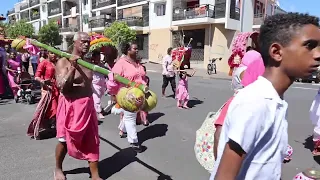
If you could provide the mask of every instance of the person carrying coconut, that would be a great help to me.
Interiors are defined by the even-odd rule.
[[[58,143],[56,147],[56,165],[54,173],[54,180],[65,180],[66,178],[62,169],[62,164],[67,152],[71,156],[80,160],[87,160],[89,164],[92,180],[101,180],[98,172],[99,150],[100,140],[99,142],[98,123],[96,112],[94,108],[94,103],[92,95],[93,94],[92,86],[93,72],[90,70],[78,65],[76,60],[80,58],[91,62],[90,59],[86,59],[85,56],[89,50],[90,38],[87,33],[79,32],[74,35],[74,45],[72,55],[75,55],[68,60],[65,58],[59,59],[56,65],[56,77],[57,85],[61,93],[59,98],[56,118],[57,124],[56,124]]]
[[[138,47],[136,43],[129,42],[131,43],[125,43],[121,45],[121,50],[123,54],[117,61],[112,69],[112,72],[117,74],[130,80],[134,82],[146,85],[145,79],[146,73],[143,67],[140,62],[137,58],[138,52]],[[119,113],[122,113],[122,120],[120,120],[119,128],[120,130],[120,137],[124,137],[127,136],[129,142],[134,150],[138,152],[142,152],[142,149],[138,139],[136,127],[137,113],[135,112],[131,112],[121,109]],[[119,86],[108,87],[109,94],[116,95],[120,87],[120,83]],[[146,113],[141,111],[140,110],[140,114],[145,115],[142,120],[143,124],[148,125],[146,124],[150,124],[146,118]],[[110,83],[117,83],[111,80],[113,78],[109,78]]]

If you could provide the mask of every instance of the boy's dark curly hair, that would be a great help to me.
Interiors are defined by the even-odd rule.
[[[271,58],[269,54],[269,49],[272,43],[278,43],[283,46],[287,46],[290,42],[295,34],[297,33],[299,29],[306,25],[310,24],[319,27],[319,18],[308,14],[294,13],[291,12],[286,14],[277,14],[266,18],[263,24],[260,29],[259,42],[261,53],[265,66],[270,65],[270,60]]]
[[[123,43],[120,45],[121,51],[122,54],[127,55],[128,53],[128,52],[133,44],[138,44],[135,42],[129,42],[127,43]]]

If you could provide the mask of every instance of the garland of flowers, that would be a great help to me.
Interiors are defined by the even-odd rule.
[[[107,46],[111,46],[115,47],[115,45],[109,38],[105,37],[102,35],[95,33],[90,33],[91,38],[90,45],[90,50],[91,52],[95,50],[99,50],[103,47]]]
[[[232,53],[228,60],[228,64],[230,67],[232,69],[239,66],[240,64],[233,61],[236,56],[239,56],[241,60],[242,59],[246,51],[246,45],[249,37],[253,34],[258,33],[258,32],[254,31],[256,32],[251,32],[239,33],[234,41],[232,45]]]

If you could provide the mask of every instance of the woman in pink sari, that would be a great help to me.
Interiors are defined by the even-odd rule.
[[[56,86],[55,69],[57,59],[56,55],[50,52],[48,58],[43,60],[39,65],[36,72],[35,76],[35,80],[39,81],[42,87],[41,92],[41,99],[37,106],[35,113],[31,122],[28,128],[27,134],[35,139],[41,138],[40,133],[45,131],[50,132],[55,131],[56,119],[56,113],[58,104],[59,92],[57,85]]]
[[[145,79],[146,73],[143,67],[137,58],[138,52],[138,48],[137,44],[133,43],[128,43],[123,45],[121,49],[123,54],[118,61],[117,61],[112,69],[112,72],[120,75],[134,82],[139,83],[146,85]],[[136,126],[137,120],[137,113],[130,112],[123,109],[122,121],[121,119],[119,127],[121,137],[125,137],[127,134],[128,142],[131,144],[132,148],[138,152],[142,151],[141,147],[138,141]],[[108,90],[111,95],[116,95],[120,87],[119,83],[118,86],[111,86],[113,87],[108,86]],[[146,112],[140,111],[139,115],[143,123],[146,125],[148,124],[146,117]],[[115,83],[112,78],[109,78],[109,84]]]
[[[6,70],[9,72],[7,73],[9,84],[13,92],[14,97],[16,98],[18,90],[19,90],[19,86],[16,84],[15,80],[16,74],[19,68],[20,68],[21,71],[21,63],[17,57],[16,56],[16,52],[12,52],[11,51],[10,56],[7,61],[7,65]]]

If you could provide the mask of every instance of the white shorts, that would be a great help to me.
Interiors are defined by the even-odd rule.
[[[66,141],[64,137],[60,137],[62,138],[58,138],[58,141],[62,143],[65,143]]]

